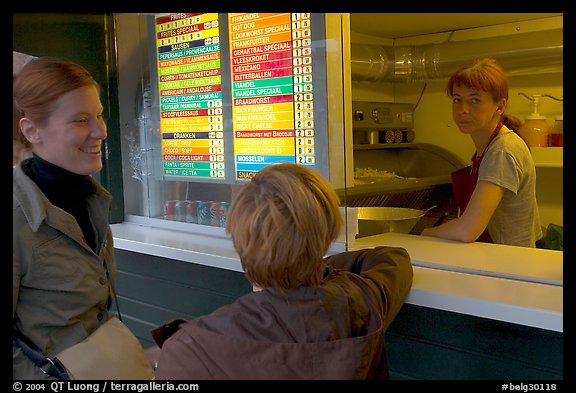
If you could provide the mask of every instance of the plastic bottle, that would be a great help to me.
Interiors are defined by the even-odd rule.
[[[540,115],[538,112],[538,105],[541,95],[532,95],[531,97],[521,92],[518,95],[523,95],[534,103],[534,109],[532,114],[526,118],[526,120],[518,131],[518,133],[526,142],[530,147],[547,147],[549,144],[549,127],[545,116]]]
[[[549,144],[548,142],[549,147],[563,147],[563,114],[556,118],[555,122],[550,131],[549,136]]]
[[[549,147],[563,147],[563,113],[558,117],[557,117],[549,132],[549,141],[548,143]],[[548,97],[556,101],[563,102],[563,97],[558,98],[549,94],[543,94],[542,97]]]

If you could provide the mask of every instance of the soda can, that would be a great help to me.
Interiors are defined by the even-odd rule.
[[[219,207],[219,226],[225,228],[226,224],[227,216],[229,208],[229,203],[227,202],[220,202]]]
[[[211,225],[210,211],[210,207],[212,203],[212,201],[201,201],[198,205],[197,214],[197,218],[198,224],[205,225]]]
[[[220,225],[220,203],[218,202],[212,202],[210,206],[210,225],[219,227]]]
[[[164,219],[169,220],[175,220],[176,214],[176,201],[174,200],[169,200],[165,202],[164,210],[163,215],[164,213]]]
[[[186,210],[186,222],[191,223],[198,223],[198,208],[199,204],[203,201],[187,201]]]
[[[177,200],[175,203],[175,220],[185,222],[186,220],[186,209],[187,201]]]

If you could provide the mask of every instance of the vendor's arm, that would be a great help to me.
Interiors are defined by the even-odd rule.
[[[479,181],[475,188],[467,207],[465,211],[461,216],[436,227],[425,228],[420,235],[427,236],[437,237],[464,242],[475,242],[487,226],[489,221],[501,200],[504,194],[505,189],[493,183],[486,181]]]

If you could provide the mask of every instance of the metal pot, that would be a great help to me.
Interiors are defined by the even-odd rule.
[[[436,206],[434,206],[424,211],[416,209],[393,207],[358,207],[358,233],[357,238],[375,235],[388,232],[403,233],[409,233],[420,219],[430,210]]]

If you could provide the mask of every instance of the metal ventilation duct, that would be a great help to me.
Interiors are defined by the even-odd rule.
[[[507,75],[563,71],[563,28],[541,32],[537,32],[479,39],[417,46],[381,46],[353,43],[351,47],[351,69],[353,81],[384,82],[409,82],[430,80],[448,77],[460,66],[475,58],[494,57],[506,71]]]

